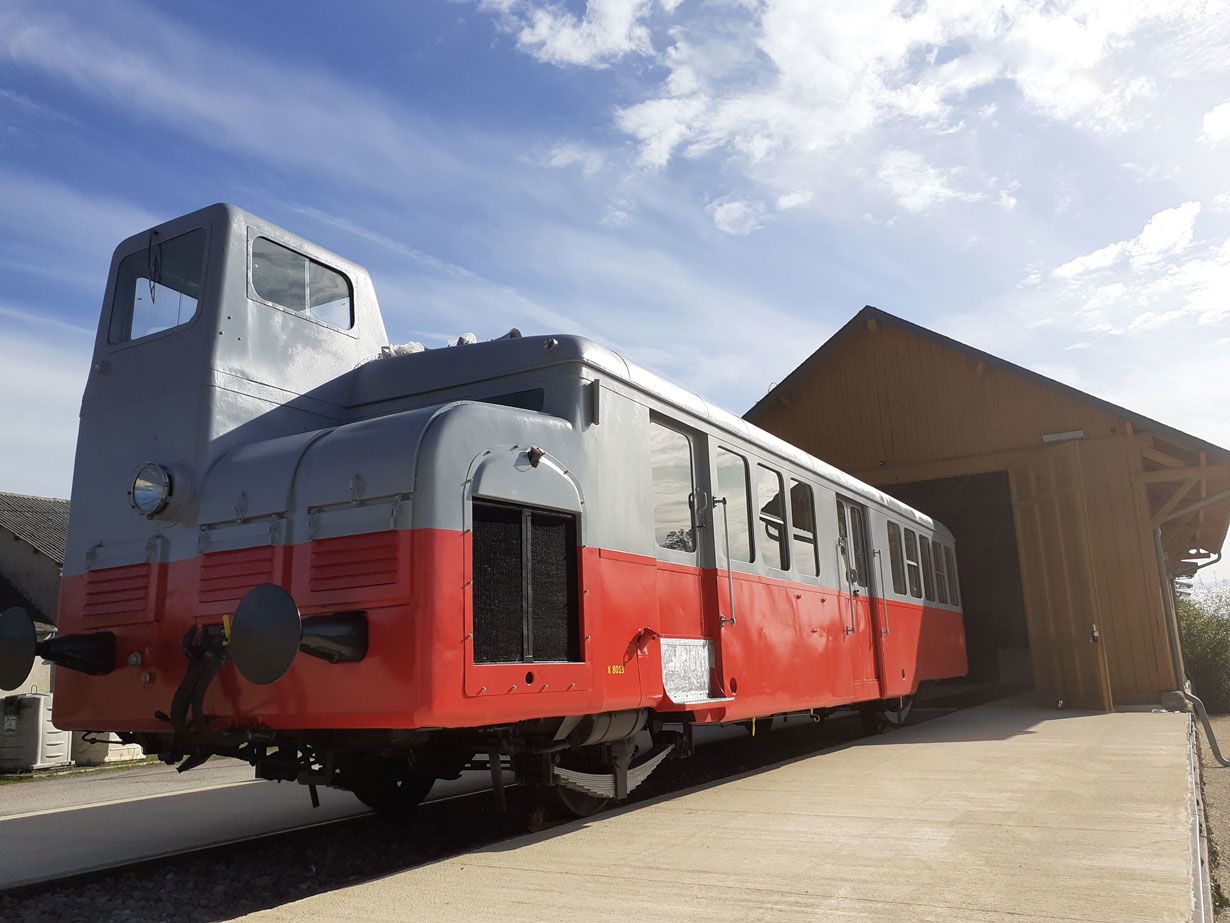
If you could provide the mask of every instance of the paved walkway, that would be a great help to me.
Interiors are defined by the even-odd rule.
[[[1094,714],[1036,708],[1013,699],[969,710],[854,745],[632,808],[265,911],[271,920],[605,920],[760,920],[959,921],[1015,920],[1148,921],[1189,920],[1193,906],[1189,724],[1186,715],[1159,713]]]

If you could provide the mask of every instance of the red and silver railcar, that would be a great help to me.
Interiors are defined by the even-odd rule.
[[[805,710],[900,707],[924,680],[962,675],[967,667],[952,534],[926,516],[582,337],[516,335],[433,350],[390,346],[369,277],[362,268],[234,207],[216,205],[140,233],[118,246],[112,263],[82,410],[57,637],[36,644],[28,616],[12,609],[0,616],[0,684],[18,685],[36,653],[60,665],[53,711],[59,728],[109,730],[187,768],[218,752],[251,761],[258,776],[345,787],[379,808],[410,804],[481,755],[495,771],[506,762],[526,781],[560,793],[576,811],[628,794],[664,757],[689,753],[692,726]],[[633,742],[647,728],[655,745],[638,754]]]

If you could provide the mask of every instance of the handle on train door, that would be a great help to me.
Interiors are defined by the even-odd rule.
[[[882,630],[882,637],[889,637],[890,631],[886,591],[883,577],[882,554],[880,549],[874,549],[873,554],[876,559],[878,584],[881,591],[880,601],[884,626]]]

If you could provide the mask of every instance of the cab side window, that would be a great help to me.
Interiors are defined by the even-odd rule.
[[[125,256],[118,267],[107,340],[115,346],[185,324],[195,316],[201,292],[206,236],[205,229],[197,229],[164,241],[151,234],[151,247]]]
[[[650,427],[650,447],[655,537],[658,545],[664,548],[689,553],[696,552],[696,537],[691,506],[694,488],[692,441],[683,433],[652,420]]]
[[[340,273],[297,252],[264,237],[257,237],[252,244],[251,289],[258,298],[281,308],[313,318],[340,329],[350,329],[353,325],[352,293],[349,281]]]

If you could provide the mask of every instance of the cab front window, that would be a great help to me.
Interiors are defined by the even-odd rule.
[[[196,314],[201,291],[206,238],[205,229],[198,229],[163,241],[153,232],[149,248],[125,256],[118,267],[107,338],[111,344],[118,345],[187,324]]]

